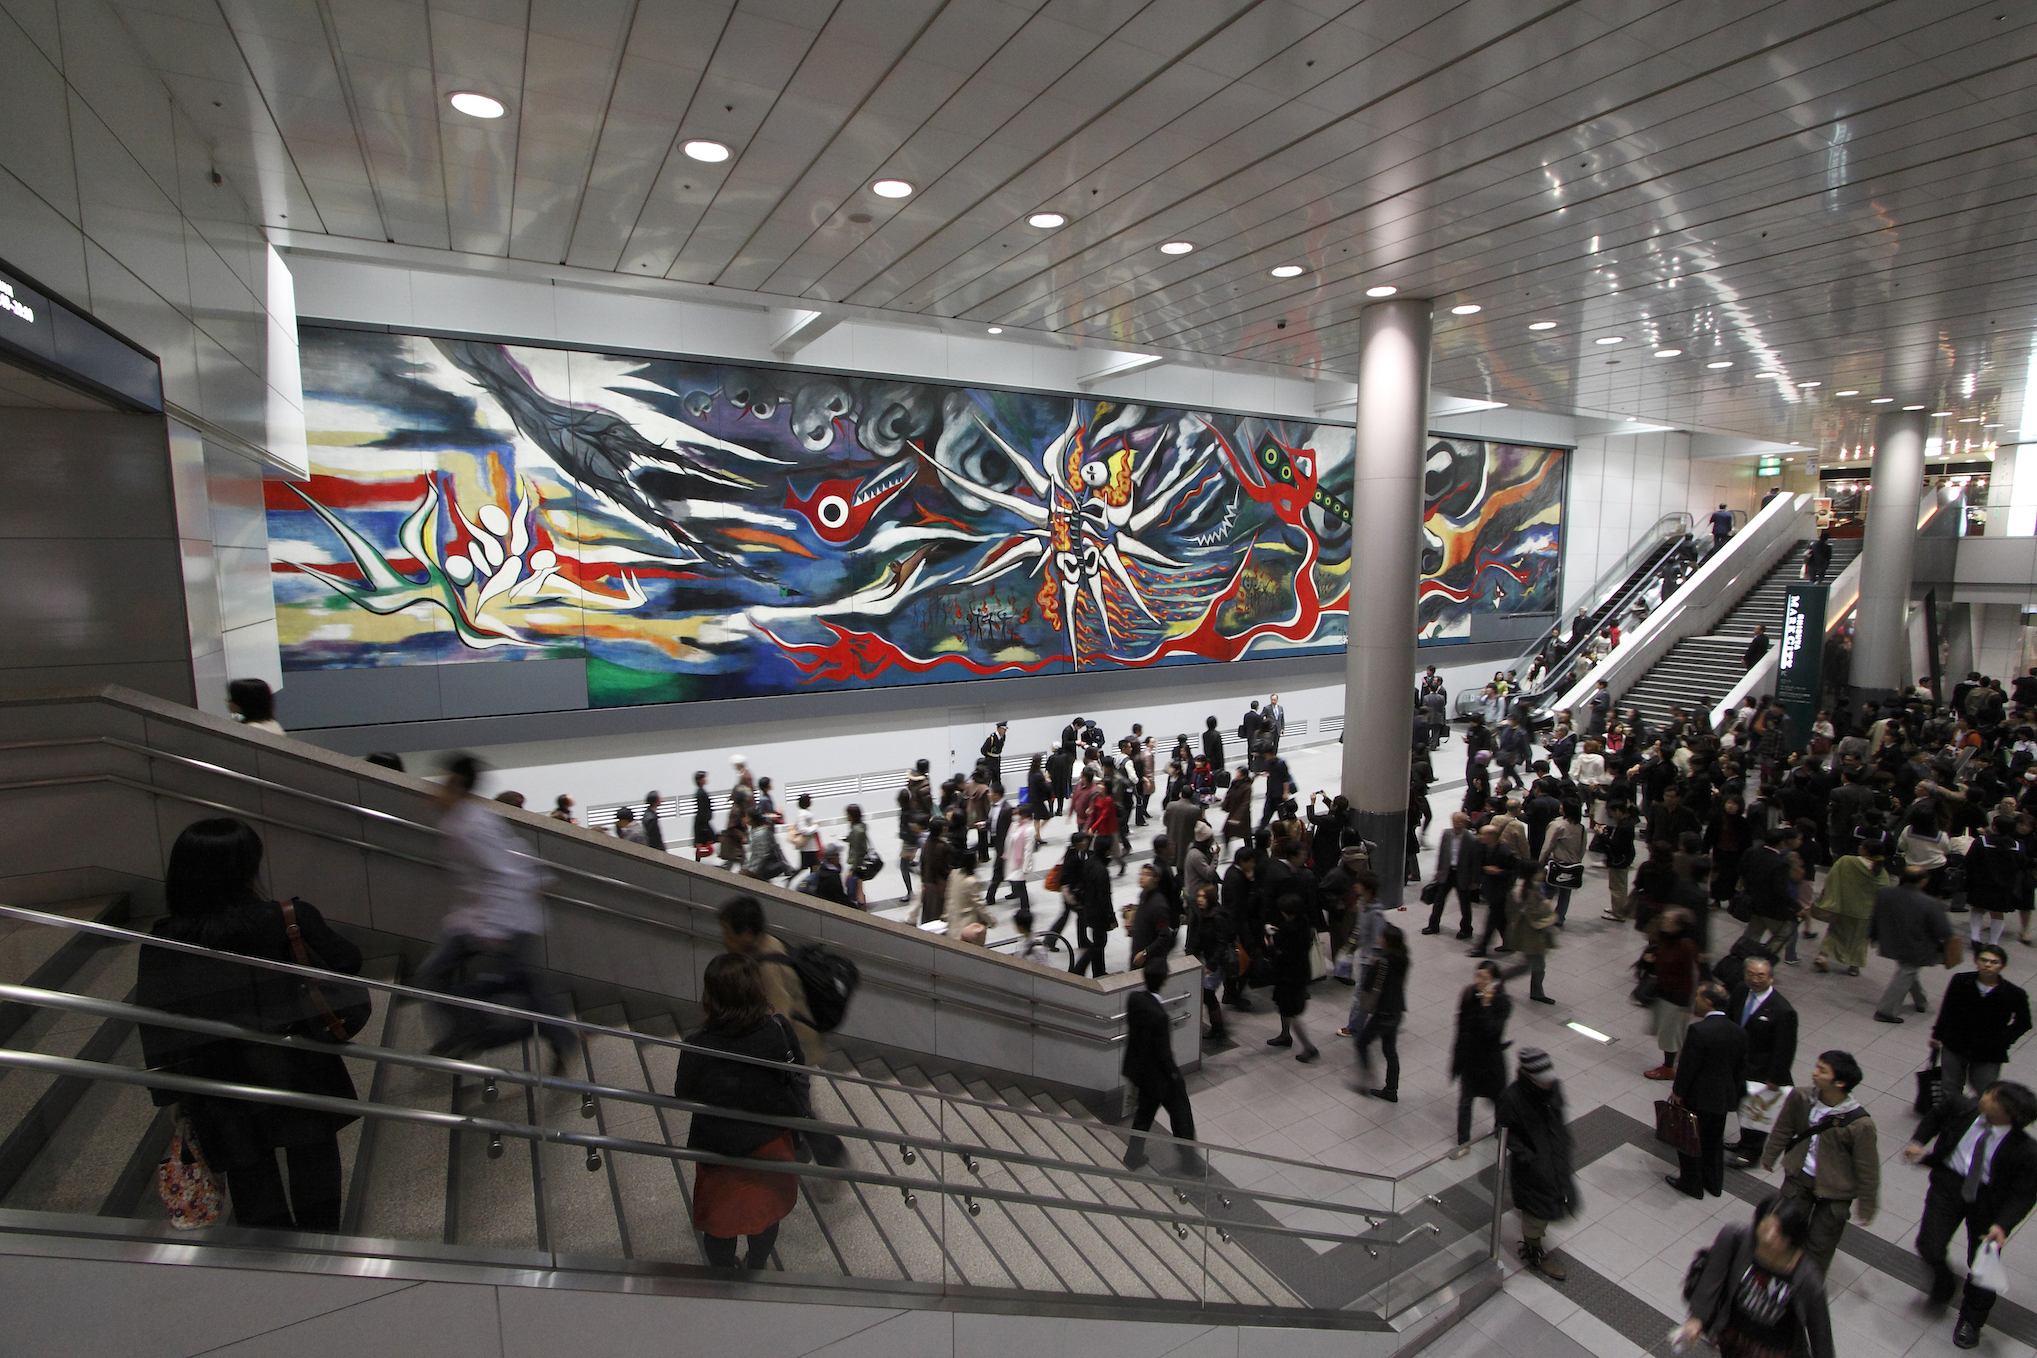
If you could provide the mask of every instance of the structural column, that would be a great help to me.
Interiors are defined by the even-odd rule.
[[[1429,388],[1432,302],[1424,299],[1397,299],[1367,306],[1361,313],[1357,394],[1342,783],[1360,832],[1379,847],[1374,863],[1385,903],[1401,901],[1409,796],[1423,470]]]
[[[1898,695],[1910,668],[1907,611],[1914,568],[1918,507],[1923,487],[1927,420],[1925,411],[1885,413],[1877,417],[1869,503],[1867,508],[1850,682],[1861,700],[1884,700]]]

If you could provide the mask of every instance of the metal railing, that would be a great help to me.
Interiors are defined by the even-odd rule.
[[[799,1189],[765,1281],[851,1278],[895,1288],[1127,1299],[1310,1317],[1311,1324],[1375,1325],[1461,1278],[1493,1254],[1497,1143],[1393,1177],[1142,1134],[1147,1156],[1176,1163],[1158,1173],[1125,1167],[1128,1129],[999,1101],[812,1067],[810,1116],[737,1113],[655,1092],[684,1052],[783,1071],[782,1066],[643,1031],[548,1016],[367,977],[348,977],[379,996],[368,1028],[346,1046],[143,1006],[124,995],[142,949],[162,949],[225,966],[331,981],[334,974],[20,908],[0,906],[0,919],[101,940],[101,955],[82,992],[0,983],[0,1005],[100,1023],[100,1036],[78,1044],[79,1027],[31,1021],[0,1052],[0,1070],[48,1083],[7,1134],[10,1206],[31,1214],[89,1210],[127,1219],[133,1237],[171,1238],[141,1202],[99,1205],[73,1191],[79,1167],[133,1155],[145,1166],[168,1137],[166,1114],[149,1121],[143,1089],[361,1118],[347,1140],[352,1204],[341,1234],[365,1238],[362,1252],[401,1253],[402,1242],[503,1251],[540,1268],[572,1255],[578,1267],[705,1266],[690,1222],[697,1192],[684,1167],[720,1166],[787,1176]],[[216,1041],[342,1058],[369,1078],[369,1097],[355,1100],[144,1067],[133,1032],[170,1029]],[[450,1058],[426,1050],[441,1016],[463,1010],[568,1032],[576,1077],[537,1069],[535,1030],[511,1045],[508,1063]],[[839,1136],[851,1149],[842,1164],[732,1158],[689,1147],[681,1119],[713,1111],[791,1133],[801,1142]],[[1324,1296],[1317,1260],[1335,1261],[1339,1296]],[[133,1149],[119,1138],[146,1123],[150,1133]],[[216,1235],[200,1229],[172,1237],[201,1244]]]
[[[45,790],[96,783],[120,786],[432,869],[439,867],[437,859],[345,835],[325,827],[199,796],[172,786],[142,781],[114,773],[100,772],[0,782],[0,792]],[[112,736],[61,738],[0,744],[0,753],[30,750],[105,746],[341,812],[436,839],[443,836],[437,828],[395,814],[331,798],[219,765]],[[695,910],[706,909],[650,887],[532,854],[520,854],[546,874],[563,876],[640,896],[663,906]],[[692,935],[697,932],[670,921],[622,910],[561,891],[548,884],[541,891],[547,899],[592,913],[629,920],[634,924]],[[1100,1033],[1088,1024],[1036,1015],[1028,1021],[1043,1031],[1104,1047],[1122,1044],[1123,1032]],[[992,1017],[1007,1018],[1006,1010],[944,995],[943,1003]],[[1030,1002],[1037,1009],[1088,1016],[1034,994]],[[905,994],[921,994],[873,974],[865,983]],[[945,989],[970,988],[989,994],[999,993],[957,978],[944,978]],[[731,890],[755,892],[762,884],[746,878],[730,880]],[[674,858],[674,866],[684,870],[719,873]],[[844,951],[862,957],[852,945],[838,944]],[[985,952],[1001,959],[1002,952]]]
[[[1692,539],[1693,515],[1680,511],[1662,515],[1611,567],[1607,568],[1584,596],[1580,606],[1590,616],[1612,601],[1624,609],[1631,606],[1632,600],[1665,574],[1679,554],[1663,549]],[[1519,696],[1507,700],[1509,709],[1523,699],[1539,710],[1550,696],[1561,691],[1566,679],[1577,670],[1589,645],[1602,628],[1595,626],[1587,637],[1560,643],[1541,678],[1531,685],[1524,683]],[[1536,637],[1522,653],[1516,667],[1526,673],[1548,645],[1566,634],[1572,620],[1559,614],[1549,627]],[[1456,716],[1468,716],[1479,704],[1482,688],[1469,686],[1456,697]],[[1660,553],[1644,576],[1633,578],[1650,556]]]

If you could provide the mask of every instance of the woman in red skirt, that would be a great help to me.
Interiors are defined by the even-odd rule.
[[[706,1021],[678,1062],[674,1097],[724,1110],[787,1117],[809,1117],[805,1074],[798,1069],[799,1045],[788,1024],[770,1011],[754,960],[745,954],[725,953],[708,964],[702,984]],[[794,1174],[701,1162],[696,1169],[692,1224],[702,1233],[705,1259],[713,1267],[736,1268],[738,1236],[749,1238],[743,1267],[765,1268],[782,1220],[795,1206],[799,1184]],[[686,1147],[731,1157],[792,1163],[794,1132],[722,1114],[699,1112],[692,1116]],[[709,1052],[723,1051],[779,1064],[764,1065],[720,1059]]]

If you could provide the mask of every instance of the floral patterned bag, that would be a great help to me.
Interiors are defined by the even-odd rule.
[[[158,1165],[157,1184],[159,1195],[174,1228],[182,1230],[198,1229],[216,1223],[222,1212],[221,1193],[194,1135],[188,1119],[180,1115],[176,1119],[174,1133],[166,1156]]]

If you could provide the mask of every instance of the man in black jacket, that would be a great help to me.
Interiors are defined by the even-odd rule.
[[[1788,1000],[1773,986],[1773,962],[1766,956],[1753,954],[1744,961],[1742,983],[1732,990],[1724,1012],[1747,1033],[1745,1081],[1769,1086],[1772,1090],[1785,1090],[1793,1084],[1791,1069],[1798,1038],[1798,1015]],[[1748,1130],[1744,1123],[1734,1154],[1741,1168],[1749,1167],[1761,1156],[1766,1140],[1766,1130]]]
[[[1485,923],[1469,956],[1484,957],[1495,936],[1499,938],[1501,949],[1506,950],[1505,929],[1509,898],[1518,877],[1519,857],[1502,842],[1500,826],[1489,822],[1478,830],[1476,854],[1471,857],[1473,880],[1477,882],[1486,910]]]
[[[1976,1094],[1997,1081],[2012,1045],[2033,1028],[2027,992],[2002,978],[2007,952],[1996,943],[1980,943],[1974,947],[1975,971],[1955,974],[1948,983],[1929,1043],[1943,1055],[1943,1089],[1949,1097],[1963,1097],[1970,1082]]]
[[[1930,1301],[1940,1307],[1949,1302],[1959,1282],[1945,1256],[1956,1227],[1965,1224],[1969,1266],[1982,1243],[2002,1244],[2037,1202],[2037,1144],[2025,1130],[2037,1115],[2037,1095],[2019,1083],[1999,1082],[1990,1086],[1977,1102],[1950,1098],[1924,1117],[1902,1155],[1912,1163],[1922,1163],[1930,1169],[1929,1187],[1915,1247],[1933,1274]],[[1973,1349],[1997,1295],[1967,1282],[1953,1336],[1956,1347]]]
[[[1725,990],[1714,982],[1698,986],[1693,999],[1694,1018],[1678,1056],[1671,1099],[1696,1114],[1701,1148],[1698,1157],[1679,1154],[1680,1174],[1664,1176],[1671,1185],[1692,1198],[1723,1193],[1724,1133],[1726,1116],[1738,1108],[1744,1090],[1748,1032],[1723,1012],[1730,1000]]]
[[[1063,890],[1072,893],[1076,919],[1077,945],[1070,970],[1077,975],[1087,973],[1099,978],[1105,974],[1105,944],[1116,923],[1112,908],[1111,883],[1107,867],[1095,849],[1092,836],[1078,833],[1070,838],[1070,855],[1064,862]]]
[[[1801,838],[1793,826],[1766,832],[1763,841],[1744,852],[1739,865],[1740,882],[1748,896],[1751,916],[1742,937],[1750,944],[1779,948],[1791,942],[1801,907],[1793,894],[1787,855],[1797,847]]]
[[[1629,895],[1631,870],[1636,854],[1635,843],[1636,819],[1629,804],[1623,800],[1614,800],[1608,806],[1609,823],[1606,828],[1607,844],[1604,853],[1608,879],[1609,910],[1601,917],[1610,922],[1626,922],[1631,912]]]
[[[1758,623],[1743,656],[1743,668],[1751,669],[1768,653],[1771,644],[1764,625]]]
[[[1184,1079],[1171,1050],[1171,1022],[1157,992],[1166,983],[1169,967],[1164,956],[1151,956],[1142,967],[1143,988],[1128,997],[1126,1011],[1126,1044],[1121,1071],[1138,1091],[1138,1103],[1131,1125],[1133,1132],[1150,1131],[1160,1107],[1168,1111],[1171,1135],[1179,1141],[1195,1140],[1193,1116]],[[1127,1169],[1138,1169],[1148,1163],[1145,1137],[1134,1135],[1129,1141],[1123,1162]],[[1181,1174],[1196,1174],[1202,1167],[1196,1154],[1186,1145],[1178,1147]]]

